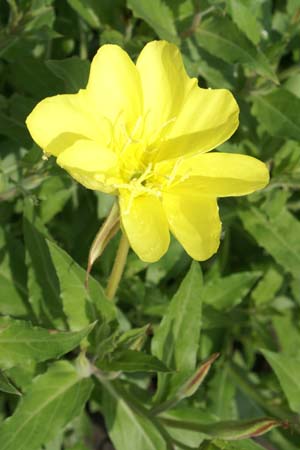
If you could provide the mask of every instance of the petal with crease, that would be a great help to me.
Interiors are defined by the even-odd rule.
[[[160,162],[156,167],[156,172],[162,174],[172,173],[172,167],[175,167],[174,174],[175,187],[170,189],[175,192],[185,194],[192,196],[205,195],[216,197],[237,196],[249,194],[266,186],[269,181],[269,173],[266,164],[253,157],[245,155],[214,152],[213,153],[201,154],[183,159],[177,163],[177,168],[172,161]]]
[[[173,124],[179,112],[187,93],[197,81],[188,77],[185,70],[179,49],[176,46],[165,41],[154,41],[147,44],[139,55],[136,65],[141,77],[144,102],[144,112],[146,119],[146,132],[149,140],[161,130],[166,132]]]
[[[120,198],[121,224],[127,236],[131,246],[141,260],[148,262],[154,262],[160,259],[166,252],[169,246],[170,237],[169,234],[168,223],[160,200],[154,196],[145,194],[132,198],[129,193],[121,193]]]
[[[93,141],[79,140],[73,145],[62,152],[60,154],[57,159],[57,163],[66,170],[79,182],[89,189],[98,190],[102,190],[105,192],[113,192],[115,189],[114,184],[119,181],[118,164],[118,160],[115,153]]]
[[[87,88],[88,93],[99,113],[108,118],[112,124],[120,117],[124,119],[124,123],[130,127],[134,126],[138,118],[141,114],[142,104],[142,94],[139,74],[134,64],[126,52],[117,45],[103,45],[98,51],[91,64],[91,68]]]
[[[228,140],[238,127],[238,122],[239,108],[235,100],[230,91],[223,89],[204,89],[200,88],[195,84],[189,93],[176,120],[161,147],[156,161],[175,158],[189,153],[202,152],[206,152],[215,148],[219,145]]]
[[[186,251],[193,259],[201,261],[205,260],[211,257],[218,249],[220,241],[221,224],[218,212],[218,206],[215,198],[203,197],[193,197],[171,194],[165,194],[163,198],[163,206],[166,213],[171,231]]]
[[[102,142],[108,141],[110,132],[107,123],[100,123],[100,119],[97,119],[96,114],[91,108],[85,90],[81,90],[78,94],[71,94],[59,95],[47,98],[39,102],[27,118],[26,123],[32,137],[39,146],[47,153],[56,156],[79,139],[90,139]]]

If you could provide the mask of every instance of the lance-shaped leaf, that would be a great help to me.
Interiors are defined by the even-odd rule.
[[[253,104],[252,113],[257,117],[259,124],[263,126],[272,136],[276,136],[282,138],[292,139],[298,141],[300,140],[300,99],[290,92],[282,88],[279,88],[266,95],[257,95],[253,96]]]
[[[217,366],[212,377],[209,380],[207,387],[206,395],[208,399],[209,411],[221,420],[228,420],[236,418],[236,387],[232,379],[227,361],[222,360]]]
[[[166,411],[163,415],[164,418],[168,418],[173,420],[186,421],[195,421],[201,423],[211,423],[217,420],[217,417],[209,412],[207,409],[203,410],[199,408],[189,407],[177,407],[169,411]],[[184,430],[184,433],[181,429],[167,426],[167,431],[173,439],[186,445],[196,449],[201,448],[200,445],[206,438],[204,434],[198,431],[192,430]],[[177,448],[180,448],[179,444]],[[206,447],[203,448],[207,450]]]
[[[57,358],[77,347],[80,343],[89,333],[93,329],[93,324],[84,329],[76,332],[59,332],[55,330],[49,330],[31,325],[30,322],[12,319],[8,317],[2,317],[0,320],[0,365],[1,369],[8,369],[15,366],[22,365],[26,365],[29,361],[33,361],[37,362]]]
[[[253,45],[251,41],[240,31],[232,21],[226,17],[214,17],[206,20],[201,23],[196,33],[196,39],[199,45],[212,54],[230,63],[240,63],[250,68],[259,74],[277,83],[278,81],[275,73],[273,69],[270,65],[265,55]]]
[[[173,447],[166,442],[159,426],[143,408],[138,409],[128,399],[124,392],[118,389],[119,384],[102,380],[104,390],[103,401],[103,411],[108,432],[116,450],[159,450],[171,450]]]
[[[69,4],[78,14],[80,16],[89,24],[92,28],[99,29],[100,25],[100,21],[98,16],[96,12],[95,5],[98,2],[93,2],[93,0],[67,0]]]
[[[10,394],[21,395],[21,394],[17,388],[13,385],[5,374],[4,372],[0,371],[0,391]]]
[[[178,37],[177,32],[175,27],[174,18],[171,10],[166,3],[160,0],[153,0],[150,2],[147,0],[127,0],[128,7],[132,10],[135,17],[141,18],[151,27],[153,28],[160,38],[168,40],[172,42],[178,42]]]
[[[195,370],[200,335],[202,308],[202,275],[199,263],[194,262],[176,294],[173,298],[164,317],[154,335],[152,342],[152,353],[161,360],[169,367],[178,371],[178,374],[159,374],[158,381],[158,390],[156,396],[156,403],[160,403],[166,400],[170,393],[170,388],[175,376],[179,376],[182,383],[182,374],[185,373],[185,379],[187,374]]]
[[[112,371],[135,372],[170,372],[170,370],[164,363],[154,356],[148,354],[143,352],[127,349],[122,350],[114,352],[107,359],[101,360],[97,362],[97,366],[103,371]]]
[[[52,60],[46,61],[46,65],[50,70],[54,74],[59,78],[63,80],[65,85],[66,93],[77,93],[79,89],[84,89],[87,83],[90,67],[89,61],[83,60],[77,56],[75,56],[62,60]]]
[[[275,419],[269,418],[264,418],[247,421],[225,421],[208,424],[184,421],[175,420],[167,418],[162,418],[162,422],[170,427],[178,428],[184,430],[191,430],[200,432],[210,439],[220,439],[228,441],[240,440],[259,436],[266,433],[272,429],[281,425],[281,422]]]
[[[218,310],[228,310],[239,304],[249,292],[252,287],[261,275],[261,272],[242,272],[230,275],[223,278],[214,279],[204,285],[203,290],[203,302],[212,306]]]
[[[271,254],[276,261],[283,266],[284,269],[291,272],[297,276],[300,271],[300,243],[299,239],[300,231],[300,223],[287,209],[282,209],[280,213],[270,218],[262,211],[255,207],[251,207],[246,209],[241,210],[239,214],[246,230],[255,238],[259,245],[265,248],[269,254]]]
[[[123,333],[117,340],[117,348],[124,349],[130,348],[131,350],[135,350],[140,351],[143,346],[146,340],[151,328],[151,324],[148,324],[143,327],[131,329]]]
[[[114,319],[116,312],[113,303],[108,301],[100,284],[94,278],[90,277],[89,289],[87,290],[84,285],[85,275],[85,270],[80,267],[66,252],[50,241],[46,241],[55,266],[60,286],[60,295],[62,302],[64,312],[68,320],[68,324],[72,330],[77,330],[86,326],[90,323],[101,318],[105,319],[109,321]]]
[[[210,447],[206,450],[219,450],[217,449],[224,450],[265,450],[265,447],[263,447],[251,439],[244,440],[236,442],[232,441],[227,441],[219,440],[220,439],[212,441],[214,442],[214,445],[211,449]]]
[[[23,229],[24,233],[26,248],[26,261],[28,269],[28,282],[29,300],[37,318],[43,319],[43,322],[60,327],[64,325],[64,316],[60,299],[60,295],[59,284],[54,265],[51,260],[50,254],[44,237],[30,221],[27,217],[24,217]]]
[[[233,20],[240,30],[245,33],[248,38],[256,45],[258,44],[261,38],[262,29],[262,25],[258,19],[254,12],[259,8],[259,2],[241,2],[238,0],[227,0],[227,4],[229,9],[229,12]]]
[[[299,376],[300,372],[300,359],[295,357],[288,356],[283,354],[273,352],[266,350],[262,350],[263,354],[273,369],[287,398],[290,408],[295,412],[300,413],[300,380]]]
[[[22,243],[12,237],[9,233],[5,232],[3,228],[0,228],[0,244],[1,252],[0,275],[1,296],[0,297],[0,309],[2,314],[14,315],[19,317],[28,315],[29,306],[27,301],[28,297],[26,282],[26,268],[24,260],[24,249]]]
[[[90,395],[92,387],[92,381],[78,373],[76,369],[68,362],[64,361],[60,361],[52,365],[48,371],[40,376],[36,377],[24,396],[21,400],[12,416],[1,424],[0,429],[0,446],[1,450],[38,450],[43,445],[50,441],[75,417],[80,413]]]
[[[215,353],[199,366],[195,373],[191,376],[179,386],[177,391],[175,395],[169,399],[153,408],[152,411],[153,414],[158,414],[173,407],[183,399],[192,396],[197,390],[203,382],[211,367],[215,360],[218,358],[219,354]]]

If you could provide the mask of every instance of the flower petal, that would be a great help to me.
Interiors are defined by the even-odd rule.
[[[92,62],[91,67],[87,90],[95,105],[96,109],[113,123],[121,115],[124,119],[126,124],[133,127],[141,113],[142,107],[142,92],[139,74],[134,64],[126,52],[117,45],[103,45],[98,51]]]
[[[154,262],[160,259],[166,252],[169,246],[170,238],[167,220],[160,200],[152,195],[141,195],[132,199],[129,193],[125,192],[120,194],[120,200],[121,220],[122,226],[127,236],[131,246],[141,260],[148,262]]]
[[[208,259],[218,250],[220,240],[221,224],[218,213],[218,206],[215,198],[205,197],[193,197],[170,194],[165,194],[163,198],[163,206],[165,210],[171,231],[181,244],[186,251],[193,259],[201,261]]]
[[[201,154],[184,159],[178,162],[174,179],[176,186],[170,190],[183,193],[193,196],[206,195],[216,197],[236,196],[249,194],[266,186],[269,181],[269,174],[267,166],[258,159],[245,155],[214,152],[213,153]],[[162,170],[166,173],[171,171],[171,160],[157,164],[157,173]]]
[[[92,139],[101,142],[109,141],[109,131],[108,124],[104,124],[100,127],[100,123],[91,109],[85,90],[81,90],[77,94],[59,95],[47,98],[38,103],[31,113],[27,118],[26,123],[31,135],[34,140],[45,152],[56,156],[63,150],[71,145],[78,139]]]
[[[144,102],[144,112],[146,119],[145,127],[147,136],[151,141],[151,136],[156,135],[161,130],[167,131],[169,120],[171,128],[177,115],[178,115],[184,99],[190,89],[198,81],[189,78],[185,71],[180,52],[176,46],[165,41],[154,41],[147,44],[139,55],[136,65],[141,77]]]
[[[219,145],[228,140],[238,127],[238,122],[239,108],[235,100],[230,91],[223,89],[203,89],[195,85],[190,91],[175,122],[166,139],[162,144],[156,160],[162,160],[175,158],[193,152],[206,152],[215,148]]]
[[[115,188],[114,184],[119,181],[118,176],[118,160],[116,154],[110,150],[102,146],[95,142],[86,140],[80,140],[59,154],[56,162],[63,168],[69,172],[72,177],[89,189],[100,190],[106,192],[114,192],[116,188]]]

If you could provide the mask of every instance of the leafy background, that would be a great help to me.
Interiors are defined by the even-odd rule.
[[[93,449],[156,450],[188,448],[242,450],[300,450],[300,340],[299,325],[300,291],[300,4],[298,0],[57,0],[0,0],[0,391],[0,450],[89,450]],[[77,184],[51,160],[43,160],[26,129],[23,120],[40,99],[60,93],[72,93],[85,86],[91,59],[100,45],[111,42],[120,45],[135,59],[145,43],[156,38],[166,39],[180,46],[189,75],[198,77],[200,86],[231,89],[241,108],[240,128],[230,141],[221,146],[222,151],[250,154],[267,162],[272,176],[270,184],[264,191],[242,199],[223,199],[220,204],[223,227],[222,243],[217,256],[200,265],[192,262],[174,240],[166,256],[153,265],[145,264],[130,254],[115,306],[106,299],[104,290],[115,254],[119,236],[114,239],[94,268],[88,293],[83,284],[89,247],[113,200],[109,196],[86,190]],[[252,419],[269,416],[289,423],[261,437],[233,441],[238,437],[255,436],[256,432],[239,422],[213,426],[218,421]],[[216,352],[220,352],[203,385],[189,392],[181,388],[198,366]],[[192,429],[183,431],[167,424],[172,418],[192,425]],[[90,360],[96,375],[92,377]],[[166,411],[159,416],[156,408]]]

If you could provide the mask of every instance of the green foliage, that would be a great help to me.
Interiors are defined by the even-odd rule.
[[[89,326],[88,328],[78,332],[60,332],[48,330],[37,327],[33,327],[29,322],[25,321],[15,320],[8,317],[0,318],[0,362],[1,368],[8,369],[12,367],[25,365],[31,361],[37,362],[57,358],[77,347],[80,343],[90,332],[93,326]]]
[[[298,450],[300,446],[300,202],[299,198],[300,180],[300,5],[299,0],[86,0],[0,0],[0,450],[104,450],[109,441],[115,450]],[[44,160],[28,134],[24,120],[35,104],[44,97],[75,92],[86,86],[91,59],[103,43],[119,44],[135,59],[145,43],[155,39],[167,39],[180,47],[188,73],[198,79],[202,87],[231,89],[240,106],[240,127],[230,141],[220,146],[221,151],[249,154],[266,162],[270,168],[271,182],[265,190],[245,198],[221,199],[219,203],[223,227],[222,241],[218,254],[202,265],[191,261],[177,242],[172,241],[168,253],[156,264],[145,264],[130,252],[115,304],[106,298],[105,290],[120,236],[115,236],[95,264],[87,287],[85,281],[89,249],[114,200],[111,196],[84,189],[59,168],[52,159]]]
[[[288,356],[284,354],[276,353],[265,350],[264,349],[263,353],[269,363],[274,370],[277,376],[288,401],[291,409],[297,413],[299,413],[300,409],[300,382],[298,377],[300,369],[300,362],[299,358]]]
[[[89,397],[92,387],[92,383],[90,379],[82,377],[70,363],[66,361],[60,361],[53,364],[46,373],[36,377],[20,402],[12,417],[8,420],[3,422],[0,428],[0,445],[3,450],[8,450],[18,448],[29,448],[33,450],[39,449],[42,444],[54,438],[57,432],[80,413],[84,404]]]

